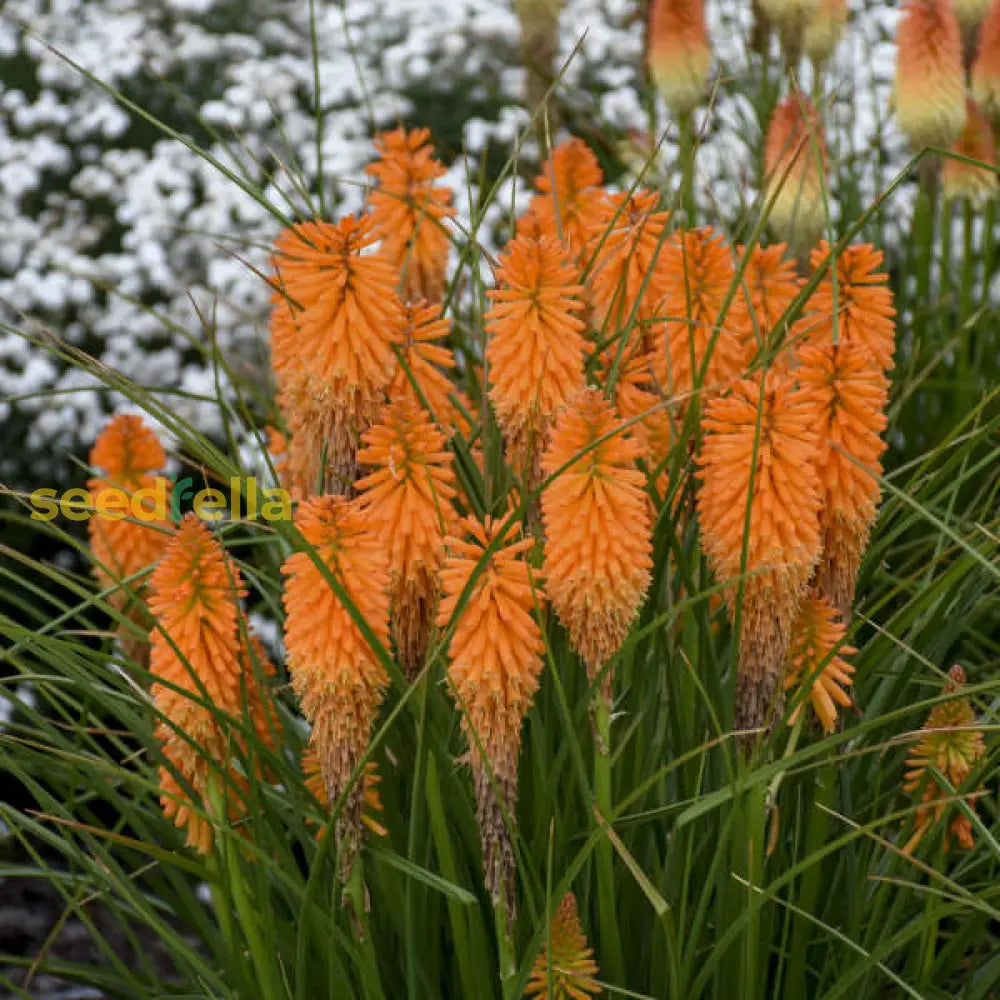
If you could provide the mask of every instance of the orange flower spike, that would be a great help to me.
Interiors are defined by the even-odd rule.
[[[965,76],[963,68],[961,30],[950,0],[911,0],[899,25],[897,36],[897,58],[893,94],[893,101],[899,126],[915,150],[928,146],[948,147],[957,139],[965,121]]]
[[[797,274],[794,261],[785,256],[787,245],[779,243],[766,248],[756,244],[749,252],[749,258],[743,277],[743,284],[748,306],[751,340],[769,347],[774,345],[777,330],[799,292],[802,283]],[[788,348],[784,347],[777,357],[769,358],[773,370],[787,369]],[[741,257],[746,255],[746,248],[740,248]]]
[[[384,810],[378,789],[381,779],[376,760],[368,760],[365,765],[363,783],[361,824],[376,836],[383,837],[388,836],[388,832],[376,816]],[[308,746],[303,749],[301,764],[305,785],[325,810],[330,808],[325,779],[314,747]],[[317,838],[321,836],[323,831],[322,826],[317,833]]]
[[[382,241],[382,252],[401,273],[404,300],[415,301],[425,299],[435,304],[442,300],[450,243],[443,221],[454,215],[451,189],[434,183],[447,172],[434,157],[433,147],[429,144],[430,130],[423,128],[407,131],[400,128],[377,136],[374,142],[381,158],[366,168],[366,172],[375,178],[377,185],[368,198],[377,234]]]
[[[553,239],[561,238],[568,247],[575,261],[579,264],[586,248],[589,225],[603,198],[603,174],[595,155],[583,140],[573,137],[556,146],[536,179],[536,187],[540,193],[532,199],[527,213],[518,223],[517,235],[535,236],[546,235]]]
[[[650,73],[671,112],[678,117],[688,114],[700,103],[705,94],[712,56],[702,0],[651,0],[648,10],[648,45],[647,60]]]
[[[283,412],[292,435],[288,466],[310,494],[320,477],[319,461],[325,446],[330,477],[338,489],[346,489],[352,480],[357,436],[376,416],[397,363],[393,347],[404,339],[405,315],[396,292],[397,274],[384,255],[363,252],[375,242],[372,219],[348,216],[336,223],[305,222],[283,232],[276,241],[273,261],[280,287],[293,302],[277,303],[272,314],[272,356],[277,367]]]
[[[821,346],[833,343],[836,315],[836,340],[840,342],[861,344],[872,352],[878,365],[885,371],[892,370],[895,345],[895,311],[887,274],[878,270],[882,265],[884,255],[870,244],[856,244],[845,248],[836,261],[836,288],[826,260],[831,246],[824,240],[811,252],[811,264],[814,270],[824,267],[824,275],[805,307],[803,318],[794,325],[795,343]]]
[[[823,551],[816,575],[816,586],[845,622],[849,621],[857,574],[880,497],[881,457],[887,447],[881,436],[887,425],[885,414],[888,396],[888,382],[865,346],[854,343],[842,342],[821,347],[803,347],[799,353],[798,380],[815,411],[815,424],[821,440],[816,460],[823,500],[821,517]]]
[[[825,598],[812,593],[802,603],[793,628],[784,682],[785,691],[804,685],[808,686],[808,698],[825,733],[832,733],[836,726],[838,705],[845,708],[852,705],[852,699],[845,689],[852,685],[855,668],[844,658],[858,652],[855,648],[843,643],[845,627],[837,618],[835,610]],[[790,721],[795,721],[801,708],[800,705]]]
[[[933,706],[922,728],[925,733],[908,756],[904,789],[910,796],[920,792],[922,805],[917,810],[914,834],[903,849],[908,853],[913,850],[933,823],[940,820],[950,803],[936,801],[954,793],[942,785],[928,769],[932,768],[945,777],[955,791],[965,784],[974,766],[983,758],[986,750],[982,732],[977,726],[975,714],[969,700],[964,697],[956,697]],[[973,845],[972,824],[960,811],[951,824],[945,839],[948,845],[949,833],[956,836],[963,848],[970,849]],[[949,671],[945,692],[956,693],[964,686],[966,679],[962,667],[955,665]],[[970,795],[967,801],[974,809],[974,800]]]
[[[350,870],[358,843],[363,790],[360,783],[348,787],[368,742],[389,678],[379,658],[307,552],[297,552],[286,558],[282,571],[286,578],[284,601],[286,612],[285,640],[292,685],[312,726],[310,741],[319,759],[330,802],[348,792],[337,830],[345,873]],[[381,645],[389,647],[389,569],[383,540],[371,527],[367,514],[357,505],[334,495],[314,498],[299,506],[295,521],[298,530],[341,585]]]
[[[752,349],[749,317],[744,298],[737,294],[730,302],[722,328],[716,333],[722,308],[735,280],[736,273],[731,252],[715,231],[707,227],[703,229],[682,231],[665,250],[664,267],[669,275],[669,283],[659,309],[665,320],[653,328],[652,371],[666,396],[679,398],[685,406],[692,394],[703,389],[709,394],[718,390],[742,374]]]
[[[548,486],[540,499],[545,530],[544,569],[549,598],[593,680],[621,646],[645,596],[650,581],[651,553],[650,504],[644,491],[645,479],[635,466],[640,445],[624,433],[592,445],[622,423],[612,407],[595,388],[587,388],[558,419],[541,466],[546,476],[556,473],[582,452],[586,452]],[[610,701],[612,677],[606,672],[602,686],[603,696]]]
[[[807,56],[818,66],[824,65],[833,54],[841,37],[848,18],[848,0],[819,0],[815,10],[809,15],[805,25],[804,40],[804,49]]]
[[[743,567],[744,539],[750,482],[753,477],[740,622],[736,725],[743,730],[767,725],[780,708],[779,684],[786,661],[792,625],[820,552],[820,484],[815,462],[819,447],[812,404],[787,376],[768,374],[762,388],[760,377],[735,382],[731,393],[708,402],[702,421],[704,440],[697,474],[701,482],[697,502],[702,544],[716,577],[724,583],[731,616],[735,617],[739,578]]]
[[[490,557],[474,585],[469,600],[455,622],[449,649],[448,677],[469,744],[476,793],[477,815],[483,843],[485,882],[495,901],[503,899],[512,915],[515,866],[512,846],[503,816],[503,808],[494,795],[494,781],[509,815],[515,815],[517,795],[517,770],[522,724],[538,688],[544,644],[535,615],[536,606],[544,600],[540,586],[532,578],[525,556],[535,542],[528,538],[504,543]],[[502,522],[489,518],[484,525],[469,516],[460,523],[469,541],[457,534],[447,539],[448,558],[442,571],[443,596],[438,613],[438,625],[449,626],[463,591]]]
[[[452,502],[456,494],[451,452],[446,450],[444,437],[414,401],[403,396],[387,406],[378,422],[364,434],[358,462],[371,471],[356,484],[366,517],[389,551],[391,629],[399,659],[408,678],[414,679],[423,665],[437,603],[444,537],[457,521]]]
[[[966,122],[958,139],[951,147],[951,152],[983,163],[989,166],[977,166],[967,162],[947,157],[943,159],[941,173],[942,189],[945,197],[950,199],[967,198],[974,206],[981,206],[997,193],[997,175],[989,167],[996,167],[996,147],[993,132],[988,121],[972,99],[968,97]]]
[[[981,25],[976,53],[971,69],[971,91],[980,108],[995,121],[1000,120],[1000,0],[993,0]]]
[[[800,91],[792,91],[775,107],[766,132],[764,150],[764,203],[769,212],[768,221],[773,231],[796,251],[803,251],[814,243],[826,224],[829,187],[826,179],[827,152],[822,119],[813,102]]]
[[[544,945],[535,962],[525,993],[526,998],[553,998],[557,1000],[586,1000],[602,991],[596,979],[599,970],[581,925],[575,897],[571,892],[564,896],[552,917],[549,936],[551,947],[547,953]],[[549,971],[551,967],[552,993],[549,992]]]

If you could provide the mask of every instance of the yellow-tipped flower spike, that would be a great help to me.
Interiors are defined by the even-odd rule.
[[[557,145],[536,179],[536,187],[540,193],[533,197],[527,213],[518,223],[518,235],[533,235],[533,228],[537,228],[536,238],[541,234],[560,239],[568,246],[575,261],[579,264],[586,247],[589,227],[603,198],[603,174],[595,155],[583,140],[573,137]]]
[[[840,342],[822,347],[805,347],[799,352],[800,366],[797,373],[800,385],[814,409],[816,429],[821,441],[816,460],[822,495],[823,552],[816,574],[816,586],[846,623],[849,619],[854,597],[856,578],[880,497],[881,457],[887,447],[881,436],[887,425],[885,413],[888,396],[888,381],[865,346]]]
[[[917,809],[914,833],[903,849],[908,853],[914,849],[931,826],[942,818],[950,804],[941,800],[954,795],[930,772],[931,767],[944,777],[956,792],[967,780],[974,766],[986,754],[982,732],[977,726],[975,714],[968,699],[964,697],[955,697],[933,707],[923,727],[924,734],[908,757],[904,789],[910,795],[920,794],[922,805]],[[953,834],[963,848],[970,849],[974,846],[971,821],[958,809],[945,835],[946,848]],[[946,692],[956,693],[964,686],[966,678],[961,666],[955,665],[950,669]],[[974,797],[968,794],[966,801],[974,809]]]
[[[796,69],[801,55],[804,33],[807,26],[818,10],[821,0],[759,0],[759,5],[766,17],[774,26],[779,34],[786,63],[792,70]]]
[[[490,374],[490,396],[507,442],[512,465],[530,490],[538,485],[537,463],[556,415],[584,385],[585,342],[582,336],[583,286],[578,283],[578,273],[562,243],[544,236],[538,239],[521,236],[511,241],[502,255],[496,275],[497,287],[488,293],[493,305],[486,315],[486,329],[490,339],[485,352]]]
[[[647,58],[650,74],[671,111],[676,117],[686,115],[700,103],[705,94],[712,55],[702,0],[650,0],[648,9]]]
[[[374,142],[380,158],[365,169],[376,180],[377,186],[368,197],[376,234],[382,240],[382,252],[398,270],[401,276],[402,298],[406,301],[428,300],[434,304],[442,300],[450,243],[443,221],[456,213],[451,205],[452,190],[434,183],[447,172],[434,155],[429,129],[421,128],[409,131],[400,128],[377,135]]]
[[[818,66],[824,65],[833,54],[842,35],[848,16],[848,0],[820,0],[806,21],[804,36],[804,49],[807,56]]]
[[[947,199],[966,198],[975,206],[980,206],[996,195],[997,187],[997,175],[990,167],[996,168],[996,146],[993,132],[988,120],[970,97],[967,101],[967,119],[959,137],[949,151],[987,165],[981,166],[948,157],[943,158],[941,174],[942,190]]]
[[[324,478],[337,493],[349,489],[353,481],[358,434],[374,420],[397,363],[393,347],[404,339],[405,315],[395,289],[399,276],[385,255],[366,253],[376,239],[373,219],[348,216],[336,223],[305,222],[283,232],[275,242],[274,264],[280,297],[276,300],[271,325],[272,363],[279,378],[279,401],[291,435],[289,465],[293,480],[308,494],[316,493],[317,483]],[[325,450],[327,470],[320,468]]]
[[[738,381],[729,394],[709,401],[702,422],[704,441],[697,474],[701,481],[697,502],[702,544],[716,577],[725,584],[730,614],[735,620],[740,574],[744,571],[740,622],[736,725],[743,730],[767,725],[781,707],[781,683],[793,624],[820,551],[820,484],[815,462],[819,447],[813,407],[788,376],[768,374],[762,386],[760,377]],[[744,535],[747,542],[744,562]]]
[[[955,14],[964,34],[969,35],[982,23],[989,9],[991,0],[952,0]]]
[[[343,873],[350,871],[359,841],[363,788],[361,782],[349,785],[367,745],[389,678],[379,658],[308,552],[296,552],[286,559],[282,571],[287,580],[283,599],[286,612],[285,641],[292,684],[311,726],[310,742],[318,757],[331,803],[348,793],[337,826]],[[379,642],[387,648],[389,639],[389,571],[384,543],[358,505],[335,496],[322,496],[301,504],[295,517],[296,527],[344,590]]]
[[[544,570],[548,597],[593,680],[621,646],[645,596],[650,579],[652,545],[649,500],[644,491],[645,480],[634,464],[640,452],[638,443],[622,432],[594,446],[595,442],[621,425],[621,420],[598,390],[590,387],[574,399],[557,421],[541,466],[548,477],[572,462],[542,493],[541,508],[545,529]],[[611,673],[603,676],[602,695],[611,701]]]
[[[580,920],[575,897],[570,891],[564,896],[552,917],[549,936],[550,949],[543,947],[536,959],[525,993],[526,998],[549,998],[553,1000],[586,1000],[602,991],[596,980],[599,970],[592,949],[588,945]],[[552,992],[548,991],[551,971]]]
[[[911,0],[899,25],[897,36],[897,58],[893,94],[893,101],[899,126],[915,150],[928,146],[948,147],[956,140],[965,121],[965,77],[962,59],[961,31],[950,0]]]
[[[376,760],[368,760],[365,765],[363,783],[361,824],[376,836],[383,837],[388,836],[388,831],[378,819],[378,814],[382,813],[383,807],[378,788],[381,778]],[[301,767],[306,786],[324,809],[328,810],[332,806],[328,796],[326,783],[315,748],[307,745],[302,752]],[[323,826],[317,831],[317,838],[323,834]]]
[[[476,578],[470,597],[457,619],[449,648],[448,677],[468,741],[476,791],[477,815],[483,843],[485,884],[496,902],[504,899],[509,915],[513,915],[515,862],[503,812],[515,816],[517,793],[517,767],[523,721],[537,690],[544,645],[534,611],[544,598],[538,583],[533,581],[525,556],[534,544],[530,538],[505,543],[486,560],[486,566]],[[456,612],[459,599],[502,522],[489,519],[483,525],[470,516],[461,522],[467,538],[456,535],[447,540],[448,559],[442,572],[443,594],[438,617],[439,626],[447,626]],[[493,794],[494,781],[502,801]]]
[[[808,97],[796,90],[787,95],[775,108],[766,132],[764,151],[764,205],[769,212],[768,221],[775,234],[798,252],[803,251],[815,242],[826,224],[829,189],[826,179],[827,155],[823,124],[819,112]]]
[[[747,301],[751,342],[755,349],[774,350],[781,333],[779,327],[800,290],[802,282],[798,277],[794,261],[785,256],[787,245],[780,243],[764,248],[758,244],[751,248],[743,278],[743,290]],[[787,370],[790,352],[786,344],[768,360],[773,371]],[[746,248],[740,248],[741,257],[747,256]]]
[[[358,481],[359,500],[370,527],[383,539],[389,555],[391,630],[399,660],[408,678],[414,679],[423,665],[438,600],[444,538],[453,528],[458,518],[451,503],[456,494],[452,454],[446,449],[444,437],[414,401],[404,396],[392,402],[383,412],[377,423],[364,433],[358,460],[370,473]]]
[[[838,705],[845,708],[852,705],[852,700],[846,689],[852,685],[855,668],[844,658],[858,652],[855,648],[844,643],[845,626],[837,619],[835,610],[824,597],[811,593],[802,603],[793,627],[785,676],[784,685],[786,691],[803,686],[808,689],[808,699],[824,731],[832,734],[836,726]],[[791,719],[792,723],[796,720],[803,706],[799,704]]]
[[[147,631],[149,626],[148,614],[141,602],[144,586],[143,581],[121,582],[158,562],[167,544],[172,527],[167,511],[155,511],[152,499],[140,498],[140,506],[147,512],[142,524],[131,512],[132,497],[141,489],[153,489],[157,478],[153,473],[162,469],[167,457],[155,434],[138,415],[120,415],[113,418],[97,438],[89,456],[90,464],[103,472],[103,476],[91,478],[87,485],[96,512],[87,520],[94,574],[101,588],[126,587],[136,594],[132,599],[126,589],[115,589],[106,599],[117,610],[125,612],[131,622]],[[117,631],[123,650],[128,658],[144,661],[148,653],[148,640],[140,639],[123,622]],[[106,513],[98,509],[105,490],[122,490],[129,498],[129,509],[116,508],[117,514],[106,506]],[[171,484],[164,482],[165,502],[170,503]]]
[[[993,0],[980,29],[976,54],[971,70],[971,91],[980,108],[995,121],[1000,120],[1000,0]]]
[[[794,325],[793,340],[797,346],[808,344],[823,346],[833,343],[835,329],[837,342],[863,345],[871,351],[878,365],[885,371],[892,370],[895,345],[895,310],[887,273],[878,270],[882,265],[884,255],[870,244],[858,244],[846,247],[836,259],[836,281],[825,263],[831,246],[824,240],[810,253],[813,270],[824,267],[823,277],[805,306],[803,318]]]

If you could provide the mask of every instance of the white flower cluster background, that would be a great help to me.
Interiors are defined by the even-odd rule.
[[[109,414],[132,405],[125,396],[104,389],[59,356],[76,348],[168,399],[171,409],[209,435],[221,433],[216,384],[228,380],[208,359],[216,349],[235,373],[266,388],[267,247],[280,225],[263,204],[182,142],[115,98],[116,92],[200,147],[286,215],[303,216],[322,190],[328,212],[355,211],[364,202],[363,168],[373,157],[372,135],[397,125],[429,125],[455,192],[460,230],[471,227],[484,182],[491,185],[510,156],[519,153],[525,166],[503,183],[477,234],[492,249],[508,230],[510,211],[524,206],[537,165],[537,142],[525,138],[531,117],[523,103],[524,75],[518,64],[519,24],[510,0],[238,0],[7,0],[0,13],[0,482],[28,489],[81,476],[65,456],[85,454]],[[670,124],[642,87],[642,19],[636,0],[568,0],[562,12],[560,58],[566,65],[558,90],[561,121],[590,141],[605,162],[629,162],[621,150],[649,148],[649,130]],[[906,162],[906,153],[887,119],[896,11],[857,0],[847,32],[822,85],[833,162],[852,179],[852,207],[859,212]],[[761,128],[751,99],[761,74],[760,59],[748,56],[749,0],[709,0],[709,17],[716,57],[712,106],[699,114],[696,195],[706,218],[726,229],[754,204]],[[674,185],[676,148],[669,128],[651,182]],[[899,200],[886,217],[904,222]]]

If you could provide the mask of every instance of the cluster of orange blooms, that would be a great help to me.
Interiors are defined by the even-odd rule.
[[[409,681],[421,676],[440,637],[448,681],[469,746],[488,886],[498,899],[513,890],[514,859],[504,814],[515,813],[521,728],[539,684],[544,652],[544,607],[551,604],[605,706],[614,698],[611,666],[644,602],[652,574],[652,526],[657,515],[690,520],[692,491],[704,550],[739,629],[738,727],[766,727],[781,708],[784,686],[809,699],[824,730],[834,729],[838,706],[850,706],[851,649],[843,643],[860,562],[879,499],[887,384],[894,347],[894,312],[880,253],[866,245],[813,249],[811,294],[781,246],[732,248],[711,228],[675,230],[655,191],[610,192],[592,151],[578,138],[562,143],[543,167],[533,201],[498,261],[485,320],[487,391],[518,486],[516,506],[477,514],[455,471],[458,442],[482,463],[478,409],[452,384],[449,318],[442,312],[451,207],[426,130],[382,135],[366,213],[297,224],[275,241],[271,344],[282,430],[274,434],[277,469],[297,501],[294,526],[306,544],[283,563],[287,671],[311,732],[303,772],[326,804],[341,803],[336,833],[347,868],[357,849],[363,819],[365,758],[395,660]],[[159,562],[150,580],[152,698],[161,717],[163,807],[201,851],[212,843],[209,816],[266,762],[247,763],[244,734],[253,730],[269,748],[281,745],[281,726],[267,683],[276,671],[246,625],[241,574],[215,535],[190,514],[177,526],[91,520],[94,550],[105,586]],[[135,489],[165,460],[162,448],[138,418],[118,417],[102,435],[91,457],[109,482]],[[698,439],[695,479],[685,476],[688,448]],[[227,715],[244,721],[233,738],[222,725]],[[539,492],[538,517],[518,518]],[[142,599],[141,581],[127,590]]]

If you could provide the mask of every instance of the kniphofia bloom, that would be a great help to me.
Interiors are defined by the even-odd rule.
[[[592,949],[588,945],[581,923],[574,894],[570,892],[564,896],[552,917],[549,929],[549,948],[543,947],[536,959],[525,993],[526,998],[553,998],[557,1000],[586,1000],[602,991],[596,980],[599,971]],[[551,994],[549,990],[550,971],[552,986]]]
[[[804,36],[804,49],[807,56],[818,66],[822,66],[833,54],[842,35],[848,14],[848,0],[820,0],[806,21]]]
[[[976,54],[971,69],[971,92],[981,109],[995,121],[1000,120],[1000,0],[993,0],[980,28]]]
[[[650,0],[648,7],[647,46],[647,60],[650,74],[671,111],[678,116],[686,115],[701,101],[705,93],[711,61],[711,49],[702,0]]]
[[[750,338],[755,350],[764,349],[769,366],[779,368],[787,368],[789,351],[787,345],[778,346],[781,332],[780,327],[801,287],[801,281],[797,275],[794,261],[785,256],[787,246],[781,242],[765,248],[757,244],[750,249],[742,283],[747,304]],[[747,248],[741,248],[741,256],[747,256]]]
[[[974,206],[980,206],[994,196],[997,190],[996,159],[996,143],[989,121],[971,98],[967,98],[967,118],[959,137],[950,149],[951,152],[983,164],[983,166],[948,157],[943,158],[941,173],[942,191],[947,199],[967,198]]]

